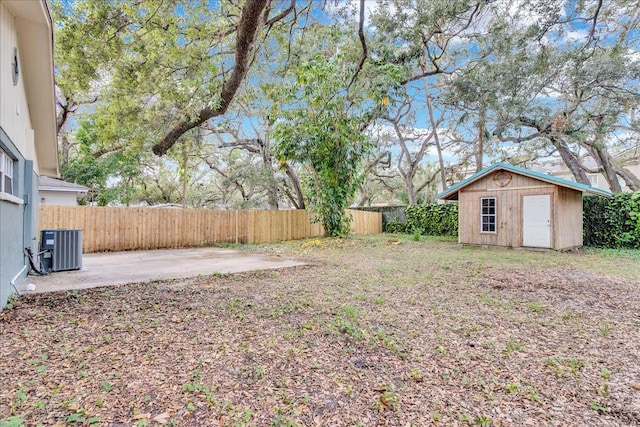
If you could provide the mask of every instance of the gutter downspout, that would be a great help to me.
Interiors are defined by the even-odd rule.
[[[20,272],[10,281],[10,283],[15,291],[18,295],[18,296],[22,296],[22,294],[18,288],[16,284],[16,282],[19,278],[27,269],[27,265],[24,265]]]

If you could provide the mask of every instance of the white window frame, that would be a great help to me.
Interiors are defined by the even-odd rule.
[[[0,149],[0,192],[5,194],[14,195],[13,193],[14,181],[13,183],[14,171],[14,161],[4,150]]]
[[[480,200],[480,232],[484,233],[497,234],[497,197],[481,197]],[[493,201],[493,206],[486,206],[487,210],[485,214],[485,208],[484,204],[485,200],[489,201]],[[485,222],[485,218],[493,218],[493,223],[490,221]],[[488,227],[485,231],[485,224]],[[493,230],[490,230],[491,226],[493,226]],[[491,212],[491,208],[493,208],[493,212]]]

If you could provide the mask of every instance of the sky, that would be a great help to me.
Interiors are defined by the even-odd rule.
[[[491,7],[501,7],[506,14],[519,17],[517,21],[522,26],[540,21],[543,17],[542,9],[534,10],[528,7],[536,2],[529,0],[499,0]],[[559,45],[583,41],[589,33],[589,22],[582,20],[569,24],[565,32],[551,32],[545,36],[544,43]],[[411,93],[415,95],[418,100],[415,125],[417,130],[428,130],[430,126],[424,103],[424,89],[423,82],[418,81],[410,86]],[[320,19],[332,20],[339,19],[335,15],[338,9],[348,4],[342,0],[338,1],[329,0],[325,3],[325,9],[318,12],[325,15]],[[374,14],[380,11],[378,3],[372,0],[365,1],[366,29],[369,35],[376,31],[371,19]],[[567,10],[573,10],[577,5],[577,0],[565,0],[560,11],[561,16],[566,17],[570,14]],[[480,19],[472,29],[474,31],[482,30],[488,24],[486,20]],[[616,10],[611,12],[619,15],[620,23],[625,23],[625,10]],[[430,150],[428,160],[433,161],[437,160],[435,150]],[[610,35],[598,33],[606,43],[612,41]],[[455,155],[451,152],[446,152],[447,160],[455,161]],[[630,52],[630,58],[638,58],[640,54],[637,49],[635,52]],[[438,107],[436,102],[436,118],[443,114],[443,110]],[[353,17],[357,15],[357,0],[349,3],[355,7]],[[449,130],[443,128],[441,134],[444,139]],[[548,93],[549,102],[553,102],[554,94]],[[218,3],[212,0],[212,4],[217,6]],[[65,0],[72,4],[74,0]],[[587,0],[587,4],[595,2]],[[469,53],[474,53],[472,48]],[[109,81],[107,76],[104,81]],[[430,79],[433,83],[435,78]],[[457,40],[459,44],[462,39]],[[540,2],[544,4],[550,2]],[[453,44],[454,48],[456,40]]]

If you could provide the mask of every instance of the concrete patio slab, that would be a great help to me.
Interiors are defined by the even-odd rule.
[[[38,293],[84,289],[123,284],[171,279],[188,278],[203,275],[234,273],[258,270],[283,268],[304,265],[304,263],[273,256],[246,253],[237,250],[207,247],[206,248],[170,249],[143,251],[116,252],[83,254],[83,268],[79,270],[55,272],[45,276],[27,276],[21,290],[27,293]],[[35,285],[35,290],[27,290],[29,284]]]

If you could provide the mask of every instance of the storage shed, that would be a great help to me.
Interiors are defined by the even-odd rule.
[[[438,199],[449,201],[459,201],[459,244],[515,247],[549,248],[557,250],[579,247],[583,242],[583,193],[612,196],[608,191],[503,163],[496,163],[460,182],[437,195]]]

